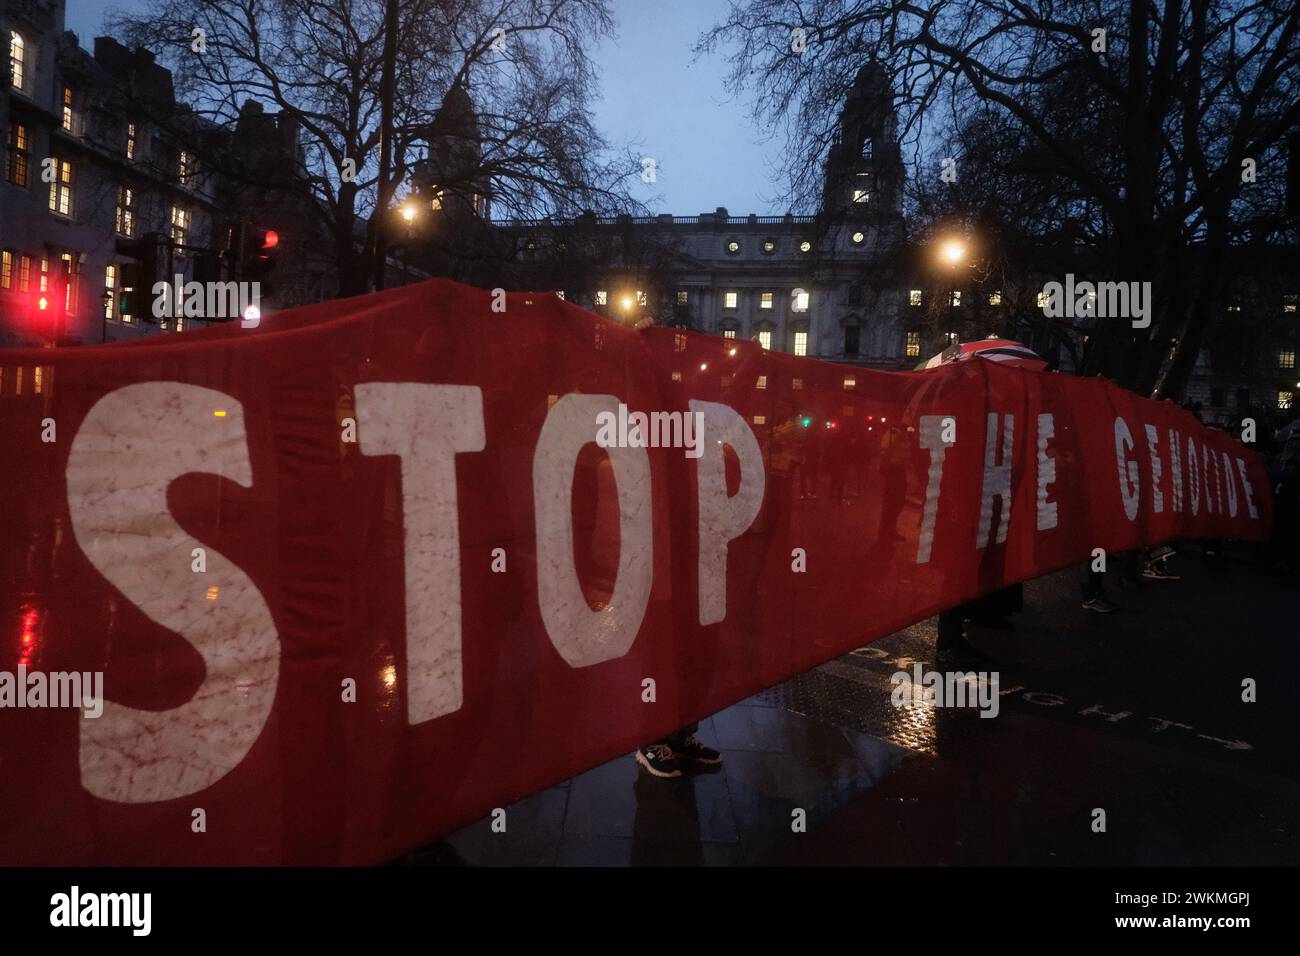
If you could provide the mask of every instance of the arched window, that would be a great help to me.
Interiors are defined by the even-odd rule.
[[[792,291],[792,303],[791,308],[793,312],[807,312],[809,308],[810,298],[809,293],[805,290],[801,288],[797,288]]]
[[[25,85],[25,42],[22,36],[16,31],[10,31],[9,44],[9,67],[11,84],[16,89],[22,90]]]

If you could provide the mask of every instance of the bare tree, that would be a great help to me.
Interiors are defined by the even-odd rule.
[[[368,240],[386,212],[376,209],[384,0],[155,0],[145,14],[114,16],[111,28],[128,42],[155,50],[174,73],[177,93],[207,123],[233,129],[250,99],[280,114],[297,132],[300,155],[268,165],[252,155],[235,156],[233,164],[216,149],[206,159],[227,173],[281,197],[298,190],[318,228],[331,238],[341,294],[361,293],[373,271]],[[618,206],[625,198],[621,183],[635,170],[628,158],[612,155],[589,119],[594,74],[587,50],[612,28],[604,0],[401,0],[396,76],[394,180],[401,183],[438,133],[439,107],[453,86],[468,90],[477,112],[480,143],[472,166],[456,169],[454,177],[490,186],[495,209],[517,215],[567,215],[586,206]]]
[[[1282,140],[1300,119],[1300,13],[1293,0],[1169,0],[1160,7],[1147,0],[942,0],[926,4],[864,0],[742,0],[701,42],[701,49],[729,48],[734,90],[752,90],[756,115],[783,123],[787,134],[786,174],[801,197],[815,197],[817,162],[833,137],[835,113],[859,66],[874,59],[887,66],[894,79],[903,132],[914,176],[935,178],[955,132],[983,110],[996,128],[1014,133],[1018,145],[996,168],[1008,184],[1041,201],[1042,226],[1091,249],[1092,259],[1115,279],[1152,281],[1156,311],[1150,329],[1138,331],[1119,321],[1100,322],[1090,340],[1085,366],[1142,391],[1176,395],[1186,382],[1223,293],[1225,250],[1244,236],[1277,235],[1284,168]],[[959,182],[971,181],[958,163]],[[1253,166],[1256,182],[1242,173]]]

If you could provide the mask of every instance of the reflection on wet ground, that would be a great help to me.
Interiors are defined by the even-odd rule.
[[[972,710],[891,707],[891,673],[933,661],[934,621],[924,622],[763,692],[702,722],[700,737],[725,755],[721,771],[664,781],[642,774],[628,755],[507,807],[507,833],[494,833],[486,817],[411,855],[406,862],[493,865],[629,865],[1300,864],[1300,749],[1293,744],[1300,703],[1293,691],[1300,665],[1294,630],[1300,589],[1239,562],[1184,553],[1172,562],[1184,580],[1111,594],[1122,611],[1104,618],[1080,610],[1076,574],[1066,571],[1025,585],[1025,609],[1011,630],[970,629],[971,640],[993,660],[960,667],[998,670],[1000,713],[983,720]],[[1240,682],[1248,676],[1258,682],[1258,703],[1242,703]],[[1106,810],[1107,832],[1091,830],[1095,808]],[[806,833],[791,827],[800,809],[807,820]]]

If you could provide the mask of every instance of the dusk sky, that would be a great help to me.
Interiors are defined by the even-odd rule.
[[[596,108],[596,124],[612,144],[634,143],[640,155],[654,158],[658,165],[656,184],[635,183],[634,196],[650,203],[655,211],[691,216],[724,205],[732,215],[785,213],[785,204],[767,201],[779,191],[768,175],[777,155],[778,141],[766,142],[750,120],[746,103],[729,100],[722,84],[726,65],[716,56],[692,62],[692,48],[698,36],[726,11],[726,0],[611,0],[618,36],[596,52],[603,98]],[[146,5],[138,0],[68,0],[68,28],[76,32],[83,46],[90,49],[108,8],[139,9]]]

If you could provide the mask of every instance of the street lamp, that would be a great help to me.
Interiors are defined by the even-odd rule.
[[[625,296],[621,299],[621,305],[624,311],[631,311],[633,304],[633,300],[631,296]]]
[[[417,215],[417,211],[415,206],[412,202],[407,202],[401,207],[400,212],[402,217],[408,225],[412,223]]]
[[[956,269],[965,257],[967,250],[965,241],[956,237],[952,237],[943,242],[939,250],[940,257],[952,271],[950,278],[949,301],[949,336],[953,333],[955,299]]]
[[[941,256],[950,266],[955,266],[964,258],[966,251],[966,246],[960,239],[950,239],[945,242],[941,248]]]

